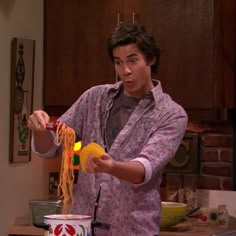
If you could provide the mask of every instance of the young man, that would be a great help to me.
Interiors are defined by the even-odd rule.
[[[75,203],[71,212],[86,215],[93,215],[94,203],[100,185],[102,187],[97,215],[98,221],[107,223],[111,226],[109,230],[100,228],[96,229],[96,235],[130,236],[135,235],[159,235],[159,226],[161,210],[160,187],[163,168],[174,155],[184,135],[187,123],[187,116],[183,108],[174,102],[169,95],[163,93],[160,81],[153,81],[153,75],[158,71],[160,52],[156,46],[153,38],[142,25],[131,24],[133,25],[121,24],[111,35],[108,40],[108,52],[113,62],[120,81],[114,84],[99,85],[91,88],[81,95],[68,111],[61,116],[59,120],[74,129],[79,139],[86,145],[91,142],[96,142],[107,151],[100,159],[90,156],[86,166],[87,174],[79,172],[78,182],[75,188]],[[28,126],[33,132],[33,149],[38,155],[47,157],[55,155],[59,148],[53,144],[53,133],[46,130],[46,125],[51,118],[43,111],[39,110],[34,112],[28,119]]]

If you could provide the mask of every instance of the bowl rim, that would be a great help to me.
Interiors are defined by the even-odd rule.
[[[184,203],[174,202],[162,201],[161,205],[164,207],[185,207],[188,205]]]

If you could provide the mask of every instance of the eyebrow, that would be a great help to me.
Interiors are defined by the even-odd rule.
[[[137,56],[139,56],[135,53],[131,54],[126,57],[129,58]],[[121,58],[115,56],[112,58],[116,59],[120,59]]]

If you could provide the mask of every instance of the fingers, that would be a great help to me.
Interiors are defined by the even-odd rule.
[[[106,153],[104,154],[99,158],[102,160],[108,160],[112,158],[110,157],[109,154]]]
[[[47,113],[41,110],[35,110],[29,117],[27,123],[27,125],[31,130],[36,131],[41,131],[45,130],[47,122],[48,124],[50,119],[50,118]]]
[[[90,154],[88,154],[88,156],[85,168],[86,168],[86,172],[89,173],[94,173],[99,171],[99,159],[96,157]]]
[[[85,166],[87,174],[88,173],[98,173],[100,172],[109,173],[109,171],[111,168],[113,164],[113,159],[109,156],[110,155],[106,153],[99,158],[98,158],[90,154],[88,154],[87,161]]]
[[[41,114],[46,124],[50,122],[50,118],[49,115],[45,112],[43,110]]]

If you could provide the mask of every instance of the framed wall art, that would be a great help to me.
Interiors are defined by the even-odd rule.
[[[31,148],[30,144],[31,140],[31,133],[27,126],[27,122],[28,116],[32,113],[33,103],[34,74],[35,48],[35,40],[29,39],[13,38],[12,43],[12,57],[11,80],[11,94],[10,117],[10,162],[13,163],[29,162],[31,159]]]

